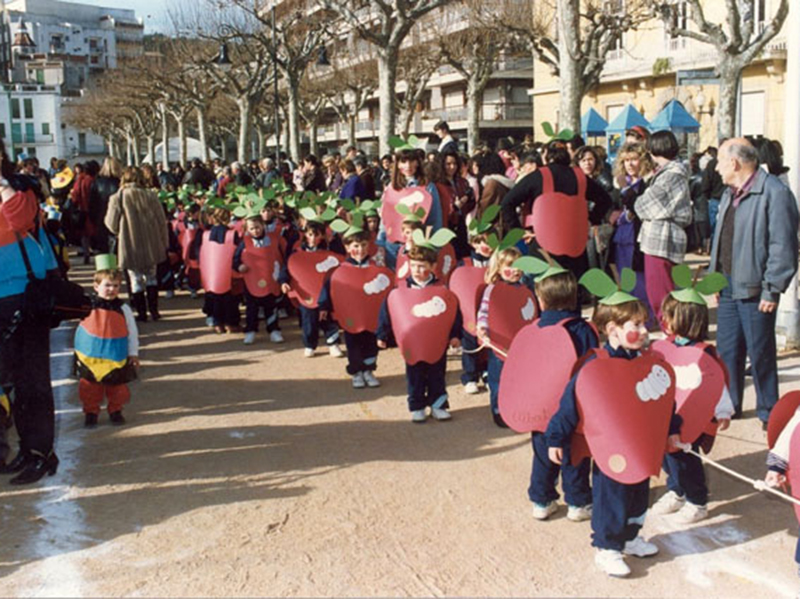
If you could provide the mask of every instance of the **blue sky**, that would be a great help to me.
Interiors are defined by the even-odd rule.
[[[78,3],[115,8],[125,8],[135,10],[137,16],[143,19],[145,26],[145,33],[152,33],[156,31],[167,29],[167,7],[171,0],[79,0]]]

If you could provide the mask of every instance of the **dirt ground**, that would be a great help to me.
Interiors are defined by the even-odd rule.
[[[0,596],[449,596],[792,597],[800,584],[793,559],[798,525],[791,508],[709,468],[710,519],[692,526],[675,525],[669,517],[649,515],[643,533],[661,547],[660,555],[646,560],[629,559],[634,574],[627,580],[612,580],[594,568],[589,523],[570,523],[563,508],[548,522],[534,521],[526,492],[531,460],[529,437],[498,428],[491,422],[487,393],[467,397],[458,383],[459,360],[454,355],[448,365],[453,421],[412,426],[406,407],[403,366],[397,350],[380,353],[378,374],[384,386],[374,390],[353,391],[342,361],[325,355],[304,359],[296,322],[284,321],[285,345],[271,345],[261,332],[254,346],[243,347],[241,335],[216,335],[204,325],[200,301],[183,294],[162,303],[165,320],[141,326],[143,379],[135,384],[126,427],[112,427],[104,414],[96,430],[84,430],[75,381],[69,378],[71,326],[53,331],[53,376],[57,405],[57,451],[62,463],[57,475],[29,488],[0,487]],[[719,436],[712,458],[752,477],[763,477],[767,445],[754,414],[754,391],[749,387],[745,417]],[[799,384],[800,355],[781,356],[782,392]],[[664,492],[664,478],[652,482],[653,501]],[[85,268],[77,278],[88,280]]]

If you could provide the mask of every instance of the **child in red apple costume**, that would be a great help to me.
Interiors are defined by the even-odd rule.
[[[202,284],[205,291],[205,300],[204,311],[209,318],[209,324],[214,327],[217,333],[231,332],[240,332],[239,296],[234,294],[232,261],[233,255],[240,240],[234,229],[229,228],[230,218],[229,208],[220,200],[213,203],[208,201],[206,206],[212,210],[209,215],[210,229],[196,236],[196,243],[198,248],[199,264]]]
[[[577,361],[599,345],[598,334],[582,316],[578,304],[578,285],[574,275],[548,257],[548,262],[527,255],[513,264],[526,273],[535,276],[535,293],[541,309],[541,315],[533,324],[524,328],[512,344],[503,373],[499,403],[501,414],[516,432],[531,432],[533,458],[528,495],[533,505],[533,517],[539,520],[545,520],[558,510],[556,485],[560,473],[562,480],[562,486],[568,508],[567,519],[578,522],[590,519],[592,511],[592,497],[589,478],[591,461],[588,457],[573,466],[568,446],[564,446],[562,465],[549,460],[547,441],[544,433]],[[533,395],[528,389],[537,389]]]
[[[610,576],[623,577],[631,574],[623,556],[647,557],[658,553],[658,547],[638,536],[648,508],[650,476],[658,475],[666,446],[678,446],[681,420],[675,413],[675,391],[674,374],[669,364],[649,353],[640,353],[647,341],[647,308],[629,292],[635,285],[635,273],[627,269],[623,271],[619,288],[604,271],[594,269],[584,274],[580,281],[590,292],[602,298],[593,314],[593,321],[598,330],[608,338],[603,350],[595,350],[585,361],[565,389],[557,412],[551,419],[546,432],[549,458],[556,463],[562,463],[565,448],[577,432],[584,435],[594,461],[592,473],[592,545],[596,547],[595,564]],[[574,444],[571,448],[573,464],[578,458]]]
[[[666,296],[661,307],[662,325],[669,337],[653,344],[652,350],[663,355],[676,371],[678,411],[683,420],[681,440],[691,444],[694,451],[710,451],[715,430],[727,430],[734,409],[726,381],[725,367],[712,346],[706,344],[709,318],[707,303],[702,296],[717,293],[727,285],[727,280],[719,273],[712,273],[700,281],[694,280],[690,268],[684,264],[672,268],[672,277],[677,289]],[[663,514],[677,513],[677,519],[684,523],[699,522],[707,517],[708,489],[702,462],[700,457],[681,451],[665,454],[663,468],[667,475],[667,491],[653,507],[654,513]]]
[[[522,254],[514,245],[517,236],[510,233],[498,244],[497,237],[493,236],[495,251],[485,276],[486,287],[482,297],[477,317],[477,338],[480,343],[490,343],[500,351],[507,352],[515,333],[536,316],[536,308],[533,294],[522,283],[522,271],[512,265]],[[498,405],[498,396],[503,365],[502,358],[490,347],[488,357],[488,384],[490,392],[490,405],[492,417],[496,425],[502,428],[507,428],[507,424],[502,419]]]
[[[379,267],[369,255],[370,234],[362,228],[364,214],[356,210],[349,217],[351,222],[338,219],[331,223],[331,228],[341,235],[348,257],[336,270],[325,286],[320,301],[320,309],[331,312],[344,330],[344,338],[347,351],[347,373],[352,376],[352,385],[355,389],[380,387],[380,382],[374,375],[377,365],[378,351],[376,333],[380,308],[393,284],[391,271],[384,267]]]
[[[430,408],[431,417],[442,422],[451,418],[446,387],[446,364],[448,343],[452,348],[460,346],[461,321],[456,297],[437,281],[433,272],[437,259],[436,248],[448,243],[454,235],[450,230],[442,229],[430,239],[426,239],[421,231],[415,231],[415,244],[409,253],[410,276],[397,288],[392,290],[381,308],[377,335],[379,347],[386,348],[392,334],[395,338],[406,363],[406,377],[408,392],[408,406],[414,423],[424,423],[427,418],[426,408]]]

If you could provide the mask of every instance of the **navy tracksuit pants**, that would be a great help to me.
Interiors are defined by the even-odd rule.
[[[467,353],[467,351],[474,351],[480,346],[476,337],[463,330],[462,337],[462,349],[466,351],[462,351],[461,362],[462,360],[462,369],[461,382],[465,385],[470,382],[478,383],[481,379],[481,361],[480,354],[474,353]]]
[[[640,483],[630,485],[617,482],[605,475],[595,464],[592,470],[592,490],[593,506],[591,523],[592,527],[592,546],[602,549],[622,550],[626,542],[636,538],[644,522],[649,503],[649,477]]]
[[[589,480],[591,459],[586,457],[578,466],[573,466],[570,461],[569,448],[565,447],[561,466],[549,460],[547,441],[544,433],[532,432],[531,437],[533,452],[532,468],[528,493],[529,499],[536,504],[544,505],[559,498],[556,486],[560,472],[562,480],[562,489],[564,493],[566,503],[570,506],[582,507],[592,503],[592,494]]]
[[[279,298],[277,296],[269,295],[262,297],[256,297],[251,295],[245,290],[245,332],[256,332],[258,329],[259,310],[263,307],[266,323],[266,329],[269,334],[276,330],[280,330],[276,305]]]
[[[338,324],[329,317],[322,322],[319,317],[319,309],[307,308],[300,306],[300,314],[303,344],[305,348],[316,349],[319,341],[319,332],[322,330],[325,342],[329,346],[338,343],[339,339],[339,329]]]
[[[695,456],[681,451],[671,453],[667,453],[663,460],[662,466],[667,475],[667,488],[695,505],[703,506],[707,504],[708,498],[708,490],[701,459]],[[691,446],[694,451],[699,451],[699,444],[695,443]]]
[[[436,408],[449,408],[448,396],[446,389],[446,367],[447,353],[445,352],[440,360],[433,364],[423,362],[419,362],[413,365],[406,364],[406,375],[408,395],[408,403],[409,411],[421,410],[429,406]]]
[[[378,351],[376,335],[369,331],[365,331],[355,334],[344,331],[344,339],[347,351],[347,373],[351,375],[366,371],[374,371],[377,367],[377,359]]]

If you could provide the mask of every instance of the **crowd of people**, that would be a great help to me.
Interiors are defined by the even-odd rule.
[[[446,377],[448,353],[461,352],[463,392],[474,395],[488,385],[491,416],[496,425],[532,434],[533,461],[528,492],[535,519],[546,520],[558,510],[556,484],[560,474],[570,521],[591,520],[597,565],[611,576],[627,576],[626,555],[649,557],[659,549],[638,535],[648,507],[649,480],[662,466],[668,475],[668,491],[655,506],[663,513],[677,512],[687,524],[706,518],[708,491],[699,458],[678,448],[708,449],[711,424],[724,430],[730,419],[741,418],[746,358],[756,387],[758,417],[764,428],[778,399],[775,317],[778,298],[798,269],[798,219],[796,200],[786,184],[777,142],[731,138],[685,162],[674,134],[633,128],[611,162],[603,147],[588,145],[578,136],[541,143],[503,139],[470,155],[463,153],[445,121],[438,123],[436,151],[393,137],[393,153],[370,159],[356,147],[295,163],[283,154],[247,164],[192,161],[191,165],[123,167],[113,158],[71,166],[56,160],[47,173],[31,158],[16,166],[1,150],[0,252],[4,265],[0,283],[0,404],[20,439],[20,449],[12,461],[4,427],[0,425],[0,472],[14,474],[11,483],[28,484],[56,471],[59,462],[53,450],[53,401],[48,368],[48,322],[26,316],[26,288],[32,280],[69,273],[68,245],[77,246],[86,264],[94,253],[93,310],[79,324],[74,341],[85,427],[96,427],[105,396],[111,422],[120,426],[139,363],[137,323],[160,320],[159,296],[184,291],[201,301],[207,325],[220,334],[241,334],[244,345],[254,345],[262,319],[271,343],[285,343],[280,327],[296,317],[306,358],[313,358],[322,343],[333,358],[344,358],[354,390],[382,385],[377,375],[380,350],[397,346],[406,364],[409,414],[414,424],[452,419]],[[700,423],[677,413],[670,355],[694,348],[688,358],[703,372],[728,370],[730,383],[707,397]],[[628,400],[618,386],[632,377],[624,364],[646,365],[647,380],[633,381],[644,413],[614,421],[605,416]],[[653,429],[647,442],[628,453],[608,447],[608,436],[623,446],[631,424]],[[702,280],[682,266],[689,250],[710,255],[709,276]],[[707,344],[709,319],[705,296],[719,292],[717,350]],[[771,457],[769,482],[778,483],[788,461],[781,449]],[[644,350],[650,332],[662,330],[667,340],[657,356]],[[552,345],[552,359],[530,361],[525,351]],[[526,389],[522,419],[509,389]],[[580,314],[589,303],[595,305],[591,325]],[[126,285],[130,307],[118,298]]]

